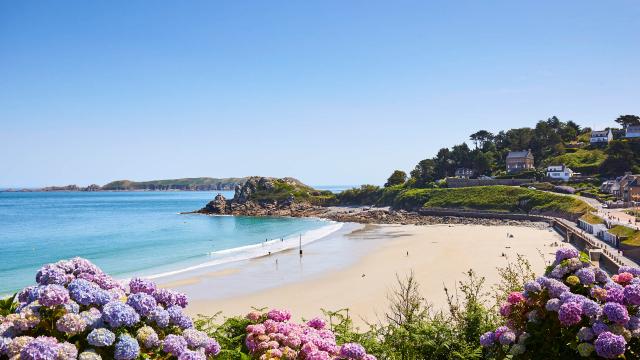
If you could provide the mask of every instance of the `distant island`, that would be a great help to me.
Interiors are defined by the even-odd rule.
[[[243,185],[247,179],[246,177],[239,178],[235,177],[231,178],[221,178],[200,177],[196,178],[187,178],[145,181],[139,182],[128,180],[123,180],[113,181],[101,186],[94,184],[84,187],[76,185],[57,186],[29,189],[5,189],[2,191],[17,192],[39,191],[50,192],[77,191],[85,191],[89,192],[96,191],[225,191],[234,190],[237,185]]]

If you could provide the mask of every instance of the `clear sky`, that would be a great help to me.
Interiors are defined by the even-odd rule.
[[[619,114],[640,114],[640,1],[618,1],[369,1],[322,0],[318,1],[13,1],[0,1],[0,186],[32,186],[99,183],[125,178],[135,180],[205,176],[221,177],[254,175],[295,176],[310,184],[382,183],[394,168],[410,170],[420,159],[433,156],[439,148],[466,141],[471,132],[528,126],[553,115],[590,127],[608,127]]]

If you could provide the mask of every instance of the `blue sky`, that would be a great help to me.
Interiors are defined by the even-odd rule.
[[[465,141],[472,132],[534,125],[536,121],[553,115],[591,127],[608,127],[619,114],[640,114],[640,27],[640,1],[333,1],[57,1],[0,1],[0,186],[31,186],[99,183],[126,178],[136,180],[204,176],[224,177],[254,175],[293,176],[311,184],[382,183],[394,168],[410,170],[418,160],[433,156],[438,149]]]

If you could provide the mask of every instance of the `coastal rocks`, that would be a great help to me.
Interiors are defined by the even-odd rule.
[[[198,212],[204,213],[213,214],[228,214],[228,202],[222,194],[219,194],[202,209]]]

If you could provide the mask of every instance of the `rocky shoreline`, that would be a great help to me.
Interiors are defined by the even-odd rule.
[[[545,223],[522,220],[499,219],[449,216],[433,216],[423,215],[411,211],[372,207],[354,207],[334,206],[328,207],[316,206],[306,203],[298,203],[294,202],[285,204],[271,203],[258,203],[250,201],[240,204],[224,199],[223,195],[219,195],[204,208],[190,213],[195,213],[207,215],[266,216],[307,217],[319,218],[341,222],[351,222],[365,224],[391,224],[414,225],[429,225],[448,224],[452,225],[523,226],[539,228],[545,228],[549,225]]]

